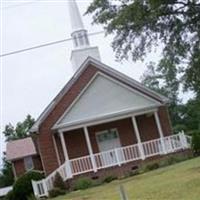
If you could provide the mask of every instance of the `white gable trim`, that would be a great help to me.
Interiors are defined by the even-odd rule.
[[[41,123],[42,123],[49,114],[55,107],[60,100],[66,93],[77,79],[79,78],[82,73],[90,64],[99,69],[106,72],[107,73],[117,77],[120,79],[121,79],[128,84],[132,85],[132,86],[137,88],[151,96],[156,99],[157,99],[164,104],[165,104],[169,103],[169,99],[162,95],[146,87],[137,81],[118,71],[110,67],[95,59],[91,57],[88,57],[73,76],[58,94],[45,109],[40,115],[30,130],[32,132],[37,132]]]
[[[80,122],[80,124],[74,125],[64,125],[58,129],[59,132],[63,132],[77,129],[81,128],[86,127],[97,125],[110,122],[119,120],[134,117],[132,116],[136,116],[151,113],[158,111],[158,107],[154,106],[146,108],[135,110],[134,112],[129,110],[129,112],[127,113],[121,113],[121,115],[120,116],[118,112],[115,116],[110,116],[107,118],[97,118],[92,121],[88,122],[89,121],[84,122]]]
[[[52,129],[57,129],[64,126],[67,126],[67,124],[70,126],[70,125],[80,123],[84,121],[91,121],[95,119],[96,118],[89,118],[82,121],[82,120],[73,121],[72,123],[66,123],[60,124],[59,124],[67,114],[73,107],[74,106],[89,87],[92,83],[97,77],[98,76],[102,76],[111,81],[132,92],[139,95],[140,96],[144,97],[144,98],[149,100],[155,103],[156,106],[160,106],[161,104],[160,102],[146,95],[141,92],[137,91],[137,90],[130,87],[120,81],[117,80],[101,72],[97,72],[87,84],[84,88],[74,100],[68,108],[58,120],[55,124]],[[127,109],[129,110],[125,109],[127,110],[125,110],[118,112],[106,114],[105,116],[103,115],[100,117],[106,117],[108,116],[120,114],[127,113],[134,110]]]

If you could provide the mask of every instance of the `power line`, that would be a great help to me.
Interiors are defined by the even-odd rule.
[[[12,55],[25,52],[27,51],[31,51],[32,50],[41,48],[54,45],[65,42],[72,40],[72,38],[66,38],[68,39],[59,40],[47,43],[46,43],[39,45],[34,46],[22,49],[13,51],[3,54],[0,55],[0,57],[3,57]],[[104,33],[104,31],[98,31],[100,32],[89,33],[88,36],[92,36]]]
[[[18,7],[24,6],[35,3],[40,2],[40,0],[34,0],[36,1],[31,1],[17,4],[8,6],[2,7],[2,9],[8,9]],[[8,3],[10,3],[9,1]]]
[[[17,7],[24,6],[34,3],[67,3],[69,1],[74,1],[72,0],[35,0],[31,1],[27,1],[29,2],[21,1],[23,2],[18,4],[7,6],[2,7],[2,9],[8,9]],[[8,3],[16,3],[16,1],[7,1],[9,2],[5,2]]]

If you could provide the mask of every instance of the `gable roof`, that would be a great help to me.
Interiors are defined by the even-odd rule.
[[[76,125],[87,122],[92,121],[95,119],[103,119],[111,117],[138,111],[139,110],[143,110],[148,108],[157,107],[161,105],[160,103],[151,98],[146,95],[144,95],[139,92],[108,76],[100,72],[97,72],[90,81],[81,93],[77,97],[71,105],[65,112],[53,127],[53,129],[61,128],[65,126],[69,126]]]
[[[84,70],[90,65],[92,65],[98,69],[103,72],[105,72],[113,77],[118,78],[116,79],[121,80],[134,88],[136,88],[147,95],[148,95],[152,98],[163,104],[169,103],[169,99],[151,90],[143,85],[137,81],[114,69],[91,57],[88,57],[78,70],[76,72],[70,80],[63,88],[58,94],[46,108],[39,117],[36,121],[35,123],[30,130],[32,132],[37,132],[40,125],[46,118],[48,115],[54,108],[71,87],[81,75]]]
[[[37,153],[34,143],[31,137],[26,137],[28,138],[20,139],[8,142],[6,148],[6,159],[12,161],[10,160],[14,160],[22,158],[33,155],[36,155]]]

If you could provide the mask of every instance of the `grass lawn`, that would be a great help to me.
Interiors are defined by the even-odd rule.
[[[166,200],[200,200],[200,158],[193,159],[176,164],[149,172],[121,180],[117,180],[110,183],[95,187],[85,190],[72,192],[64,196],[59,197],[52,200],[120,200],[120,197],[118,189],[120,184],[122,184],[127,192],[129,200]]]

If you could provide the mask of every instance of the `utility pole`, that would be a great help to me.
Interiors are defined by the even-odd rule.
[[[128,198],[123,186],[124,185],[120,185],[119,188],[119,189],[121,200],[128,200]]]

